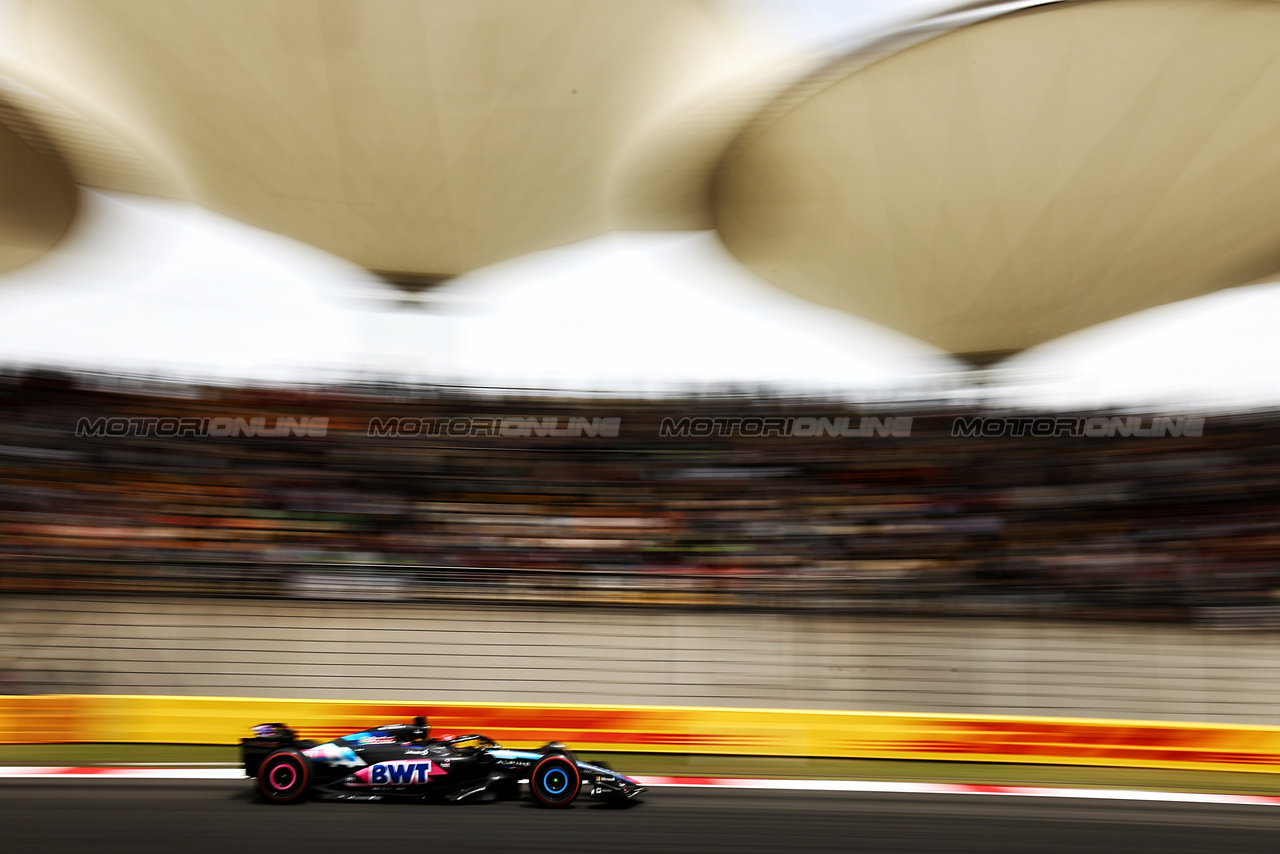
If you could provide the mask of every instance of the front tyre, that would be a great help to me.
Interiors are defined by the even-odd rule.
[[[303,800],[307,790],[310,774],[309,762],[294,751],[284,750],[272,754],[265,759],[259,769],[257,780],[259,790],[265,799],[274,803],[297,803]]]
[[[548,807],[565,807],[572,803],[578,796],[581,786],[581,778],[576,765],[562,756],[554,755],[543,758],[535,765],[530,776],[530,787],[536,800]]]

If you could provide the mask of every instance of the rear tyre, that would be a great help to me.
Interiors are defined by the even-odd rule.
[[[581,786],[581,778],[576,765],[563,756],[555,755],[543,758],[535,765],[530,776],[530,787],[536,800],[545,806],[554,807],[565,807],[572,803],[578,796]]]
[[[309,762],[294,751],[284,750],[272,754],[266,758],[260,766],[257,781],[259,790],[267,801],[280,804],[297,803],[305,799],[310,775]]]

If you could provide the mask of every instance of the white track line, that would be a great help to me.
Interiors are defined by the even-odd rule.
[[[724,778],[636,777],[641,784],[652,787],[708,787],[800,791],[929,794],[995,795],[1026,797],[1049,797],[1106,800],[1259,805],[1280,806],[1280,797],[1269,796],[1126,790],[1037,787],[886,781],[814,780],[785,780]]]
[[[1280,797],[1272,796],[1109,789],[1093,789],[886,781],[765,779],[639,776],[635,780],[647,787],[732,788],[740,789],[862,793],[986,795],[1129,801],[1280,806]],[[71,767],[0,766],[0,778],[85,780],[90,779],[117,780],[126,779],[247,780],[241,768]]]
[[[108,779],[206,779],[211,780],[246,779],[243,768],[177,768],[131,767],[66,767],[0,766],[0,778]]]

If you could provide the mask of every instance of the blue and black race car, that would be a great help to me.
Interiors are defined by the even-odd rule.
[[[269,803],[298,803],[311,796],[347,800],[377,800],[397,797],[439,801],[490,800],[520,798],[524,784],[537,802],[548,807],[564,807],[572,803],[584,789],[590,797],[625,803],[645,791],[636,781],[612,770],[605,764],[580,762],[564,744],[550,743],[535,750],[508,750],[480,734],[431,738],[427,720],[419,715],[412,724],[385,725],[318,744],[297,739],[293,730],[281,722],[254,726],[254,737],[241,739],[245,774],[256,779],[258,790]]]

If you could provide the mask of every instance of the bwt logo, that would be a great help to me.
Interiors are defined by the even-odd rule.
[[[877,418],[863,416],[855,427],[850,418],[776,416],[778,417],[702,417],[664,418],[659,427],[659,437],[706,437],[717,436],[822,438],[820,437],[861,438],[877,436],[907,437],[911,435],[912,417]]]
[[[373,418],[368,424],[366,435],[370,437],[403,437],[436,436],[467,437],[493,436],[518,438],[529,437],[593,437],[616,438],[619,434],[621,418],[617,417],[544,416],[540,418],[516,416],[480,417],[426,418],[411,417]]]
[[[355,776],[363,785],[382,786],[409,785],[427,783],[432,776],[446,773],[443,769],[433,765],[432,760],[407,760],[394,762],[379,763],[356,772]]]
[[[1089,417],[1030,417],[956,418],[952,424],[951,437],[1055,437],[1059,436],[1086,437],[1202,437],[1205,418],[1188,416],[1159,416],[1150,418],[1093,416]]]
[[[79,418],[74,432],[77,437],[158,437],[165,438],[194,436],[205,437],[283,437],[287,436],[322,437],[327,435],[328,417],[277,417],[269,428],[265,417],[161,417],[100,417],[96,419]]]

